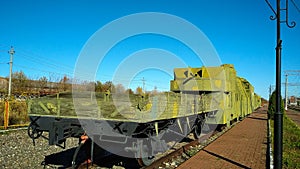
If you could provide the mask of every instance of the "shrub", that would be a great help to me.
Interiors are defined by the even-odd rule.
[[[276,89],[272,94],[269,100],[268,113],[271,119],[274,119],[274,114],[276,110]],[[284,107],[284,103],[282,99],[282,96],[280,95],[281,104],[280,109],[283,114],[285,112]]]
[[[4,124],[4,102],[2,101],[0,101],[0,126],[3,126]]]
[[[24,124],[28,123],[29,121],[27,110],[27,105],[25,101],[10,101],[9,104],[9,125],[13,125]],[[0,102],[0,126],[3,126],[4,124],[4,118],[5,106],[5,102],[3,101],[4,102]]]
[[[9,121],[9,125],[20,124],[24,124],[28,122],[29,122],[27,111],[27,105],[25,101],[13,101],[11,102],[10,103]]]

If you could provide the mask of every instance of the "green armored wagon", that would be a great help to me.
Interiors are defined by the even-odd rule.
[[[98,137],[94,141],[108,149],[114,153],[114,149],[129,151],[133,153],[135,158],[140,158],[144,164],[148,164],[152,161],[151,157],[160,152],[166,151],[169,147],[167,141],[179,141],[193,131],[195,138],[199,138],[204,124],[230,125],[231,121],[244,117],[249,114],[260,105],[260,100],[259,96],[255,94],[253,86],[245,79],[238,77],[232,64],[225,64],[220,66],[212,67],[188,68],[174,68],[174,78],[170,83],[170,92],[165,92],[154,95],[141,95],[118,93],[106,93],[84,92],[62,93],[55,96],[49,96],[31,100],[29,103],[28,110],[31,123],[28,129],[28,134],[33,140],[41,136],[44,131],[49,132],[49,145],[59,145],[64,142],[68,137],[79,137],[84,134],[93,138]]]

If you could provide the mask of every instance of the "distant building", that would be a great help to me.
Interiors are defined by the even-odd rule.
[[[291,96],[289,100],[289,104],[292,105],[297,105],[298,103],[296,102],[300,100],[300,98],[294,97],[296,96]]]
[[[297,105],[300,106],[300,99],[299,96],[296,100]]]

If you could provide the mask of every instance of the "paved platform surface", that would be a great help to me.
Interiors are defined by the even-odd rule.
[[[262,107],[253,113],[223,135],[194,156],[190,159],[178,167],[180,169],[209,169],[220,168],[224,169],[226,168],[230,169],[235,168],[252,168],[257,169],[266,168],[267,136],[267,107]]]

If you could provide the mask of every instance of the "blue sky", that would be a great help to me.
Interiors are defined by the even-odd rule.
[[[74,67],[80,52],[90,37],[100,28],[114,20],[127,15],[143,12],[159,12],[174,15],[184,19],[198,27],[209,39],[218,53],[222,63],[230,63],[235,65],[238,75],[248,79],[253,85],[258,94],[267,98],[269,84],[275,84],[275,56],[276,22],[269,19],[272,12],[267,5],[264,0],[205,0],[183,1],[173,0],[129,1],[125,0],[89,1],[51,0],[35,1],[13,0],[9,1],[0,1],[0,76],[8,76],[9,70],[8,62],[10,57],[7,52],[10,46],[14,46],[16,52],[14,56],[14,71],[23,70],[27,76],[34,79],[43,76],[56,80],[64,75],[73,75]],[[114,47],[99,67],[96,79],[103,81],[110,80],[117,65],[122,62],[122,58],[140,50],[150,48],[159,48],[181,56],[190,67],[201,67],[200,63],[195,60],[194,54],[189,48],[178,42],[167,37],[153,35],[149,35],[135,36],[125,40]],[[289,19],[298,23],[294,29],[289,29],[282,23],[282,38],[283,42],[282,61],[282,70],[300,70],[299,48],[300,40],[300,12],[290,3]],[[146,89],[151,90],[156,86],[161,90],[168,90],[169,86],[168,82],[172,79],[172,75],[154,70],[139,72],[132,81],[132,86],[142,86],[142,77],[146,80]],[[300,7],[300,0],[293,1]],[[271,4],[275,6],[275,0],[270,0]]]

